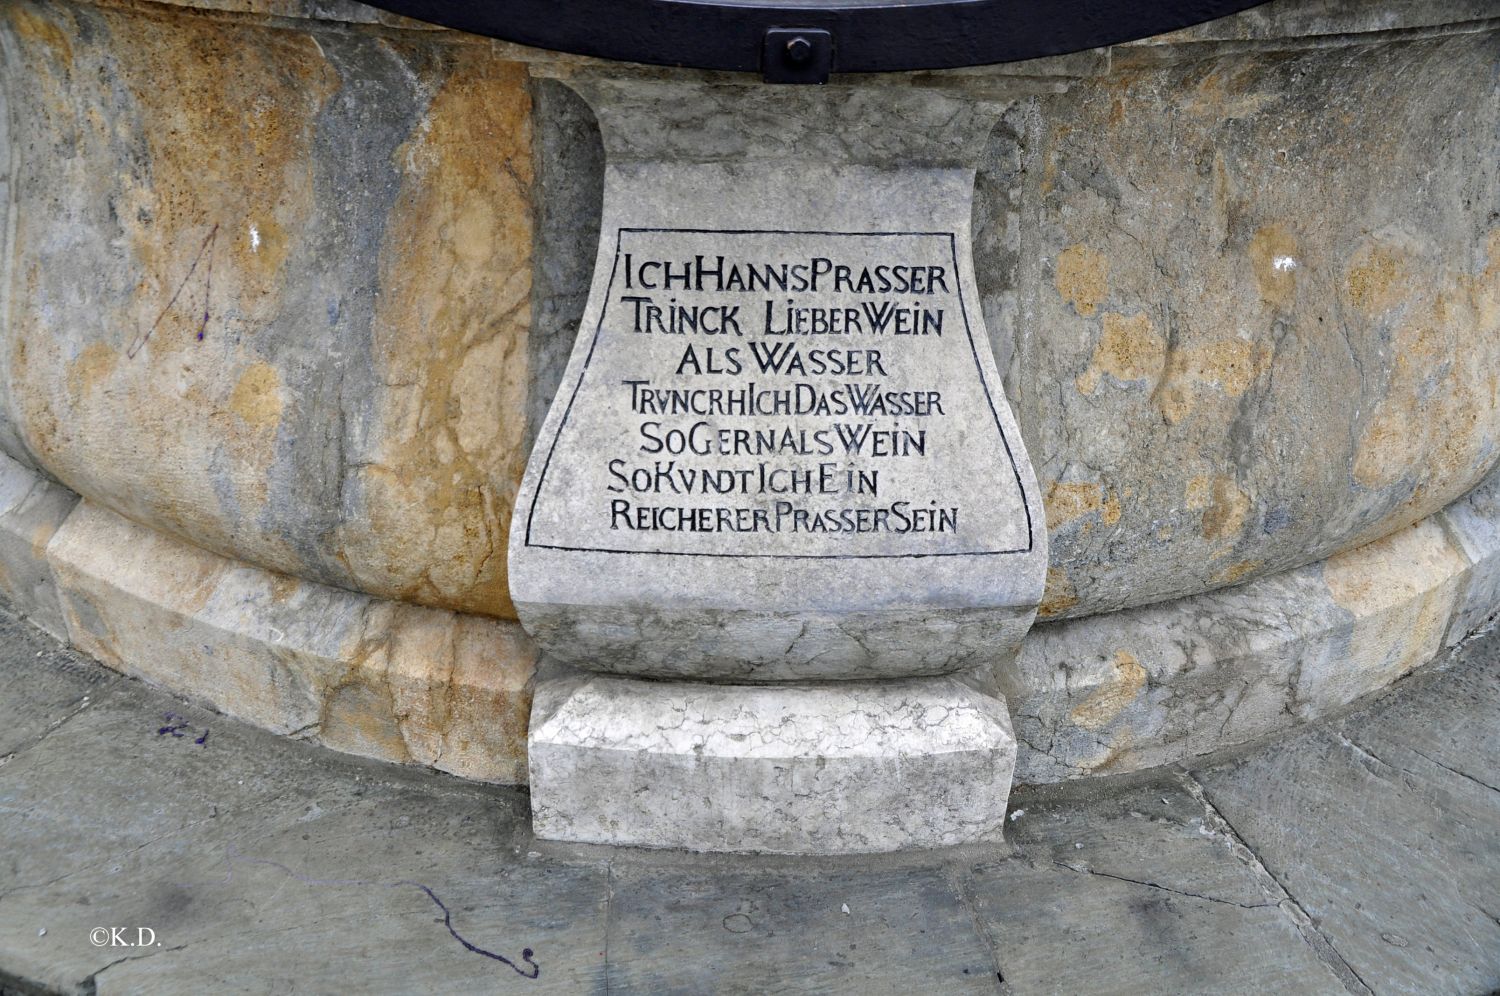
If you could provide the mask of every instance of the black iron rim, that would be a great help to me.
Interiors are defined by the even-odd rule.
[[[767,32],[773,29],[808,29],[828,33],[831,44],[827,68],[833,72],[869,72],[956,68],[1058,55],[1151,36],[1253,7],[1266,0],[927,0],[923,2],[866,2],[782,3],[699,0],[380,0],[372,5],[420,20],[536,47],[603,58],[669,66],[753,72],[762,71]]]

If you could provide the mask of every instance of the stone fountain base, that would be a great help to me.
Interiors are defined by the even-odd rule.
[[[215,555],[130,521],[0,457],[0,594],[35,623],[106,664],[266,729],[380,760],[430,766],[468,778],[509,784],[527,781],[526,739],[534,678],[534,649],[516,623],[404,605],[280,575]],[[1041,623],[1031,631],[1003,685],[1017,736],[1016,783],[1040,784],[1169,764],[1265,737],[1326,716],[1430,662],[1500,608],[1500,479],[1497,474],[1448,508],[1391,536],[1296,570],[1205,595],[1079,620]]]

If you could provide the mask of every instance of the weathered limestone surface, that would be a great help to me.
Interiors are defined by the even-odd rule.
[[[423,763],[472,777],[501,781],[525,781],[528,686],[535,650],[516,625],[399,605],[263,572],[204,553],[87,504],[15,464],[0,464],[0,491],[13,504],[0,515],[0,554],[6,598],[42,626],[50,626],[99,659],[270,729],[387,760]],[[1319,565],[1197,598],[1090,619],[1043,624],[1033,629],[1014,667],[997,676],[1014,710],[1020,783],[1050,782],[1177,761],[1313,720],[1409,672],[1477,628],[1499,608],[1500,538],[1496,475],[1433,520]]]
[[[508,781],[524,779],[525,683],[533,650],[520,631],[469,618],[375,603],[354,594],[271,576],[212,557],[88,507],[43,560],[35,521],[17,519],[20,510],[44,511],[49,536],[75,499],[18,468],[7,467],[5,492],[33,496],[0,517],[0,547],[8,577],[32,580],[5,590],[8,598],[34,597],[27,614],[43,624],[54,570],[68,589],[76,642],[98,658],[278,732],[298,731],[333,746],[391,760],[413,760],[481,778]],[[1035,783],[1139,768],[1193,756],[1316,718],[1426,662],[1493,614],[1500,552],[1491,480],[1441,516],[1465,543],[1459,548],[1433,522],[1318,566],[1181,603],[1037,627],[1003,684],[1015,710],[1019,746],[1018,781]],[[186,578],[228,594],[163,598]],[[406,636],[360,638],[361,625],[396,629]],[[462,669],[450,672],[449,640],[462,649]],[[496,734],[489,709],[507,717]],[[28,521],[23,533],[6,527]]]
[[[239,565],[132,523],[85,501],[67,520],[46,551],[57,578],[70,642],[113,668],[199,699],[264,728],[383,760],[427,765],[471,778],[507,782],[524,780],[526,727],[532,666],[530,643],[513,623],[392,603]]]
[[[529,746],[534,832],[543,837],[585,842],[769,853],[845,853],[889,851],[1000,838],[1016,748],[1004,702],[949,678],[808,685],[736,686],[665,682],[565,673],[538,683]]]
[[[993,165],[979,177],[987,196],[976,263],[1011,396],[1046,496],[1054,568],[1042,617],[1080,616],[1196,593],[1304,565],[1387,534],[1447,506],[1474,485],[1500,457],[1500,232],[1496,134],[1500,124],[1497,28],[1493,21],[1452,37],[1364,39],[1226,47],[1147,45],[1114,49],[1110,72],[1020,104],[993,137]]]
[[[1446,639],[1463,635],[1500,600],[1486,491],[1443,514],[1453,544],[1474,565],[1463,582],[1428,527],[1394,544],[1418,559],[1408,571],[1386,558],[1387,603],[1346,582],[1343,606],[1321,579],[1322,559],[1404,528],[1452,502],[1495,461],[1497,317],[1496,20],[1485,0],[1276,1],[1239,16],[1146,42],[1026,64],[922,76],[921,82],[1005,104],[978,171],[974,253],[985,318],[1020,428],[1040,469],[1052,542],[1046,616],[1059,620],[1252,582],[1225,597],[1037,631],[1014,691],[1022,780],[1057,778],[1191,754],[1209,743],[1291,722],[1398,673],[1429,647],[1450,592],[1457,609]],[[5,0],[0,18],[0,451],[159,532],[301,581],[470,612],[508,617],[505,535],[524,457],[561,375],[586,292],[603,172],[599,132],[585,104],[552,80],[585,62],[437,31],[329,0],[203,0],[178,4]],[[72,498],[29,482],[0,520],[0,556],[18,605],[47,626],[47,567],[34,554]],[[249,716],[280,695],[264,678],[191,690]],[[384,718],[347,743],[396,745]],[[311,708],[294,694],[295,714],[271,727],[294,730]],[[1290,602],[1306,598],[1308,622],[1292,623]],[[905,76],[839,82],[910,86]]]
[[[17,1],[0,9],[0,37],[13,157],[8,319],[0,352],[0,392],[9,418],[0,445],[98,503],[199,546],[280,572],[406,601],[502,616],[510,614],[503,537],[524,460],[532,199],[530,98],[522,65],[498,57],[485,42],[449,33],[362,31],[311,21],[289,24],[163,8]]]
[[[505,533],[530,434],[557,385],[587,287],[587,269],[557,264],[575,246],[553,234],[597,226],[598,132],[575,100],[531,100],[538,72],[564,76],[583,62],[396,21],[356,5],[257,0],[148,5],[8,0],[0,14],[8,226],[0,293],[0,447],[99,503],[196,544],[276,571],[407,601],[507,617]],[[922,82],[1007,104],[979,171],[975,254],[985,316],[1022,432],[1039,465],[1052,538],[1047,616],[1077,616],[1204,591],[1316,561],[1423,518],[1461,495],[1495,459],[1496,240],[1494,10],[1481,0],[1277,3],[1161,39],[1015,66],[923,75]],[[852,80],[863,89],[912,83],[899,75]],[[731,128],[717,137],[726,157],[741,139]]]
[[[1150,767],[1241,743],[1330,713],[1423,665],[1486,622],[1500,607],[1500,510],[1494,502],[1500,475],[1493,475],[1474,493],[1428,520],[1323,562],[1219,592],[1087,619],[1041,624],[1029,635],[1014,668],[999,673],[1021,741],[1018,781],[1041,782]]]
[[[485,780],[525,780],[526,684],[535,650],[517,627],[465,616],[397,606],[223,561],[86,505],[47,547],[77,498],[14,464],[0,465],[0,492],[10,504],[0,515],[0,553],[6,597],[39,625],[68,633],[62,603],[70,607],[72,640],[98,658],[278,732],[294,732],[343,749],[395,761],[417,761]],[[1496,475],[1433,521],[1319,565],[1182,602],[1036,627],[1001,684],[1012,704],[1019,743],[1018,782],[1047,782],[1180,760],[1315,719],[1421,665],[1483,623],[1499,607],[1500,541]]]

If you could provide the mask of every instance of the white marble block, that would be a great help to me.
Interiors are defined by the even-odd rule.
[[[1000,837],[1017,750],[1005,704],[950,677],[811,685],[733,686],[640,680],[567,672],[539,683],[534,698],[529,753],[534,829],[539,837],[596,843],[705,850],[780,853],[862,853],[939,846]]]

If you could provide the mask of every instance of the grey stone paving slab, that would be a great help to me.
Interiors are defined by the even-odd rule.
[[[1084,873],[1065,873],[1050,864],[1019,860],[975,868],[967,878],[981,916],[992,923],[1001,969],[1013,993],[1238,993],[1261,992],[1344,993],[1337,977],[1319,962],[1290,920],[1275,905],[1248,908]]]
[[[285,863],[296,850],[288,841],[258,841],[258,850],[282,855],[286,861],[231,854],[223,877],[191,886],[194,895],[223,911],[213,932],[180,949],[114,967],[99,975],[98,993],[306,992],[415,993],[581,993],[601,990],[604,965],[605,868],[500,862],[479,846],[437,841],[432,858],[414,854],[411,840],[372,846],[356,836],[310,848],[301,864]],[[352,856],[341,862],[332,857],[331,843]],[[466,869],[457,857],[467,851],[475,863]]]
[[[1349,719],[1220,767],[1016,793],[1006,843],[891,857],[821,859],[691,855],[538,842],[530,834],[526,793],[352,758],[260,732],[101,671],[0,615],[0,734],[19,744],[0,767],[0,991],[136,992],[861,993],[1366,992],[1478,993],[1500,985],[1500,821],[1495,784],[1498,637],[1473,642],[1453,668],[1411,680]],[[154,929],[160,949],[96,949],[87,936],[95,926]]]
[[[829,873],[799,868],[732,871],[719,862],[694,869],[665,871],[648,865],[616,862],[612,871],[609,991],[644,994],[888,992],[993,993],[998,988],[992,957],[969,912],[940,867],[861,867],[844,859]]]
[[[1301,934],[1293,917],[1281,905],[1282,893],[1178,780],[1165,773],[1132,787],[1093,798],[1082,792],[1021,793],[1014,797],[1010,836],[1019,853],[1008,860],[979,863],[963,872],[962,880],[993,937],[1001,972],[1014,993],[1065,993],[1344,992],[1344,987]]]
[[[530,947],[551,992],[586,990],[602,969],[604,865],[548,866],[525,858],[525,794],[364,762],[274,737],[178,702],[132,681],[114,695],[80,712],[0,769],[0,822],[7,845],[0,869],[0,972],[52,990],[109,992],[300,991],[499,991],[531,982],[501,962],[466,948],[463,940],[533,970],[520,951]],[[151,927],[162,946],[146,953],[93,947],[88,933],[98,926]]]
[[[1230,765],[1198,774],[1208,797],[1304,909],[1349,968],[1375,993],[1490,992],[1500,980],[1500,792],[1493,787],[1497,755],[1495,670],[1496,638],[1493,634],[1469,647],[1471,664],[1394,694],[1381,704]]]
[[[1266,883],[1235,851],[1232,841],[1216,830],[1202,806],[1171,773],[1161,773],[1126,791],[1090,797],[1085,786],[1078,792],[1019,792],[1010,813],[1008,839],[1035,861],[1084,872],[1153,884],[1161,888],[1247,906],[1267,903]]]
[[[0,607],[0,712],[0,759],[15,753],[69,717],[88,701],[97,702],[122,679],[93,662],[81,659],[39,632],[30,624]]]
[[[1338,725],[1345,734],[1384,758],[1386,751],[1403,752],[1402,766],[1406,766],[1405,754],[1413,754],[1429,763],[1487,786],[1500,787],[1500,751],[1497,747],[1497,719],[1500,715],[1500,667],[1455,667],[1414,681],[1413,693],[1383,698],[1376,716],[1365,710]],[[1475,641],[1466,651],[1471,660],[1500,660],[1500,626]]]

